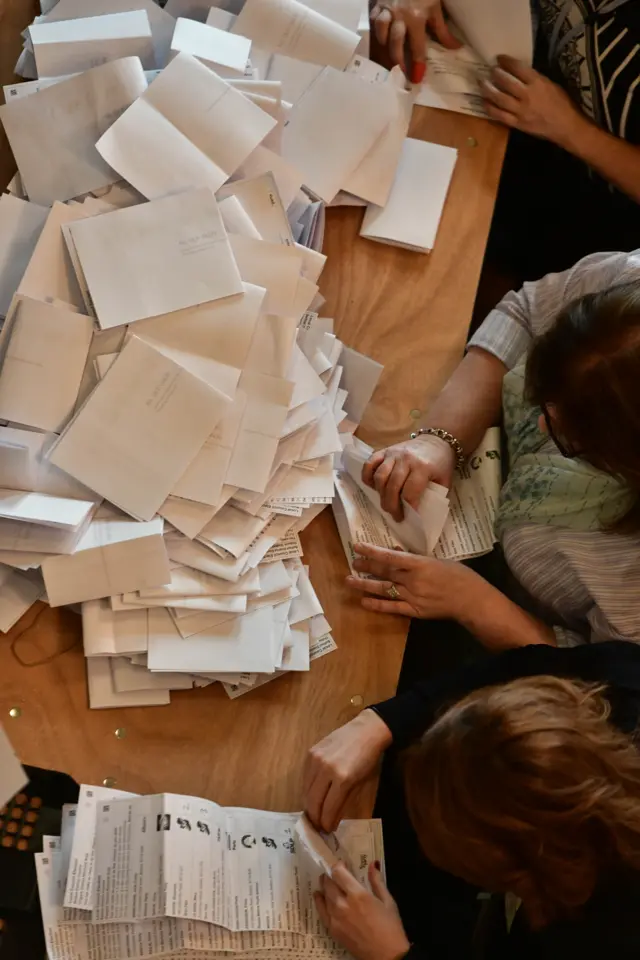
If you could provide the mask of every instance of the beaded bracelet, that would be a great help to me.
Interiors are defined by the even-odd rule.
[[[410,433],[411,439],[415,439],[420,436],[434,436],[446,442],[452,449],[456,457],[456,468],[459,469],[463,467],[466,459],[462,445],[451,433],[441,428],[420,428],[415,432]]]

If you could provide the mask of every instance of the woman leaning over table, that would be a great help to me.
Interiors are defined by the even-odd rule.
[[[305,808],[312,821],[326,830],[335,829],[351,791],[373,774],[382,753],[410,747],[393,772],[386,762],[377,814],[382,815],[388,890],[375,864],[370,870],[371,894],[340,864],[316,894],[317,907],[332,936],[358,960],[602,960],[603,956],[626,960],[640,957],[640,758],[635,740],[640,722],[640,647],[620,641],[604,645],[562,649],[539,645],[517,649],[421,683],[399,696],[366,710],[311,749],[305,768]]]
[[[347,578],[368,609],[420,618],[457,620],[491,650],[536,643],[567,645],[615,639],[640,641],[640,253],[589,256],[565,273],[548,276],[507,295],[471,339],[467,354],[427,414],[420,436],[375,452],[363,469],[363,479],[379,491],[383,508],[399,519],[402,499],[415,506],[430,479],[450,486],[457,456],[475,450],[488,427],[499,421],[502,407],[510,461],[496,522],[506,563],[524,591],[526,612],[465,565],[362,546],[356,568],[374,579]]]
[[[534,69],[510,57],[501,57],[482,88],[488,116],[512,129],[487,252],[491,265],[509,272],[514,283],[564,269],[586,254],[601,250],[632,250],[640,244],[640,3],[636,0],[531,0],[532,18],[537,31]],[[422,0],[378,0],[371,13],[375,32],[394,62],[404,62],[405,38],[412,50],[414,80],[420,79],[426,54],[425,31],[427,23],[434,38],[449,47],[457,45],[448,28],[441,3]],[[480,6],[489,0],[473,0]]]

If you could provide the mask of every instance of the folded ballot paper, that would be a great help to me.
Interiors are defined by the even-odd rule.
[[[362,468],[374,450],[355,438],[343,450],[336,480],[336,498],[333,503],[333,510],[339,532],[352,573],[355,558],[354,544],[364,543],[452,560],[468,559],[491,551],[496,540],[494,526],[501,484],[500,437],[498,428],[491,428],[463,469],[457,471],[451,491],[436,483],[429,483],[417,510],[404,503],[404,519],[399,523],[382,510],[378,493],[362,481]]]
[[[499,55],[509,55],[530,66],[533,58],[533,26],[529,0],[486,0],[480,5],[474,0],[447,0],[447,11],[453,21],[453,31],[458,34],[461,44],[460,49],[450,50],[430,41],[427,48],[427,73],[415,99],[418,104],[481,117],[487,117],[480,82],[489,78],[490,70]]]
[[[331,940],[316,911],[313,895],[330,864],[320,851],[324,850],[332,861],[336,850],[361,882],[366,883],[370,863],[385,861],[380,820],[344,820],[332,836],[321,835],[299,814],[222,807],[210,800],[167,794],[140,796],[101,787],[81,786],[78,804],[64,806],[60,837],[45,837],[42,853],[36,854],[37,877],[48,955],[58,958],[91,956],[95,960],[119,960],[123,957],[212,960],[231,954],[241,958],[294,956],[345,959],[349,956]],[[211,883],[202,883],[203,875],[213,878]]]

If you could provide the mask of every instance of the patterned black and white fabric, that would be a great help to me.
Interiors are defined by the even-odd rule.
[[[540,31],[546,44],[550,68],[554,79],[559,79],[586,115],[602,128],[634,144],[640,144],[640,0],[536,0]]]

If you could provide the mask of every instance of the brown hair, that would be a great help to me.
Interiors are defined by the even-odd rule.
[[[640,756],[632,741],[608,722],[610,708],[599,687],[550,677],[534,677],[479,690],[448,709],[405,756],[405,785],[409,812],[425,855],[437,866],[489,892],[512,892],[521,898],[532,926],[543,926],[558,916],[570,914],[589,900],[599,879],[621,868],[640,869]]]
[[[596,293],[586,295],[569,304],[559,315],[552,327],[535,340],[528,356],[526,371],[526,395],[531,402],[541,406],[554,404],[562,433],[583,458],[596,467],[625,481],[637,496],[634,504],[624,518],[611,528],[623,532],[640,531],[640,282],[630,282]]]

